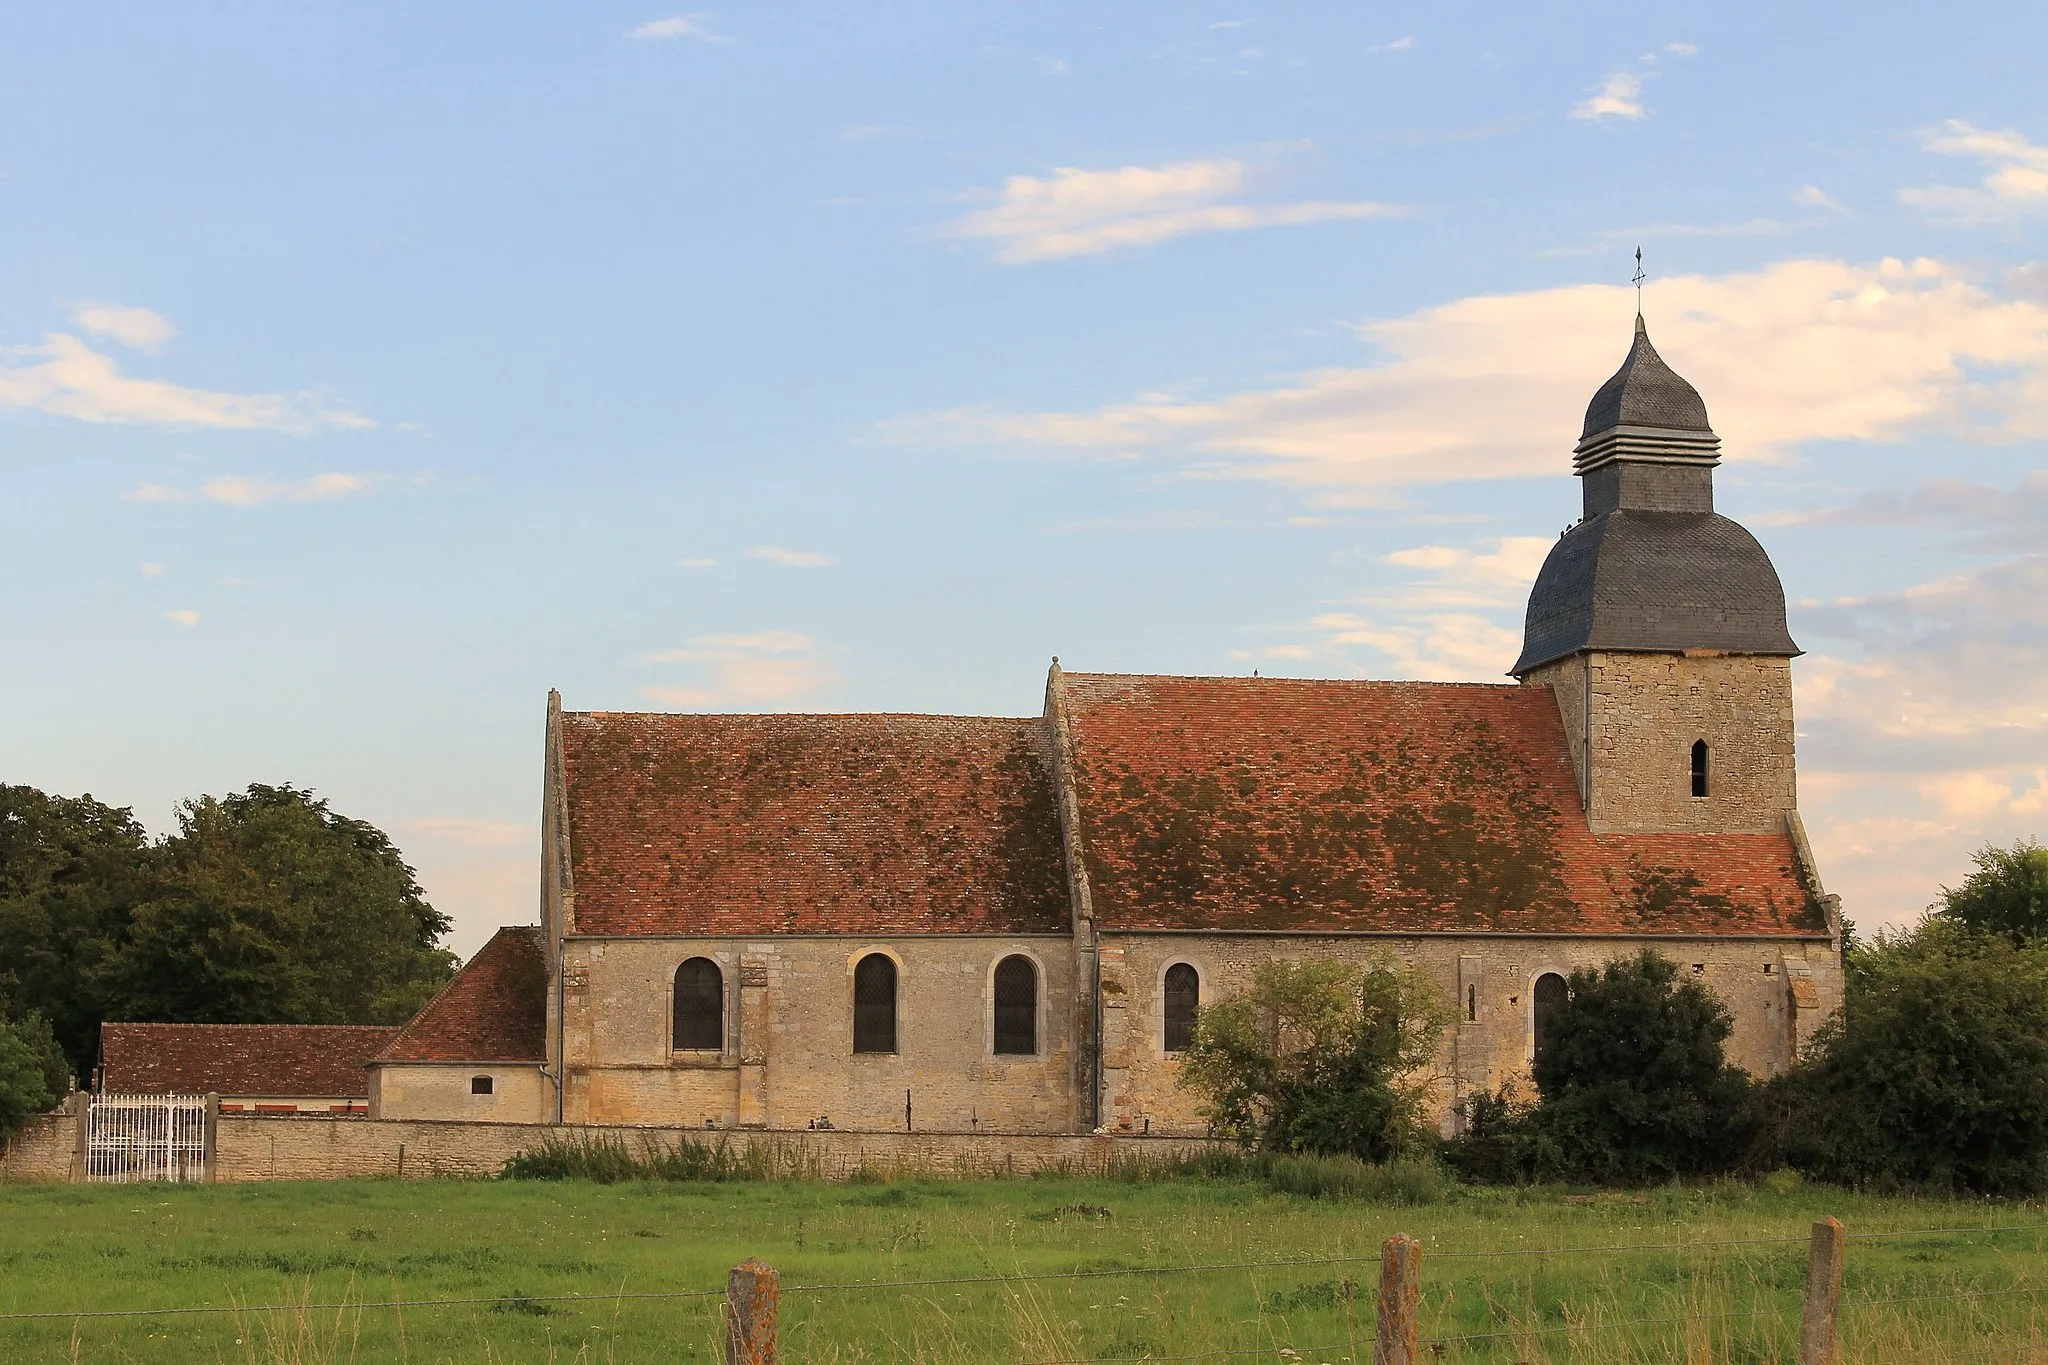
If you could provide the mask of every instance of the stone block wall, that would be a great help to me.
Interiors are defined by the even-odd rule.
[[[379,1118],[440,1118],[479,1122],[539,1123],[551,1118],[552,1084],[538,1064],[484,1063],[384,1063],[370,1069],[370,1115]],[[473,1094],[473,1078],[487,1075],[491,1081],[491,1094]]]
[[[1596,652],[1562,659],[1531,672],[1524,683],[1552,686],[1583,789],[1588,773],[1586,743],[1591,736],[1589,820],[1594,833],[1673,832],[1780,833],[1786,811],[1796,808],[1793,712],[1789,659],[1743,655],[1631,654]],[[1690,759],[1693,742],[1704,739],[1709,747],[1709,795],[1692,796]]]
[[[566,1092],[563,1117],[570,1122],[799,1129],[821,1116],[841,1128],[904,1130],[907,1097],[910,1130],[1061,1133],[1074,1131],[1077,1120],[1074,942],[1070,936],[956,936],[850,938],[702,939],[571,939],[564,944]],[[725,985],[724,1047],[710,1052],[677,1052],[670,1047],[674,976],[682,962],[701,955],[718,964]],[[854,1054],[852,1047],[852,980],[858,959],[879,950],[896,960],[898,1052],[886,1055]],[[1037,1054],[1003,1057],[993,1052],[993,976],[998,961],[1020,953],[1036,964],[1039,988]]]
[[[1382,958],[1422,966],[1456,1005],[1456,1022],[1446,1029],[1431,1082],[1434,1118],[1448,1134],[1463,1097],[1516,1080],[1534,1094],[1527,1080],[1533,1048],[1533,986],[1540,975],[1593,967],[1652,948],[1707,984],[1732,1012],[1735,1028],[1727,1046],[1728,1060],[1761,1077],[1786,1069],[1821,1022],[1841,1005],[1840,959],[1827,939],[1785,940],[1710,938],[1659,940],[1570,937],[1299,937],[1146,934],[1104,936],[1104,1122],[1118,1131],[1185,1134],[1206,1132],[1199,1097],[1179,1086],[1180,1059],[1164,1048],[1163,987],[1166,968],[1179,961],[1196,967],[1204,1006],[1242,992],[1263,961],[1335,958],[1365,965]]]
[[[31,1118],[13,1137],[0,1147],[0,1181],[60,1182],[72,1178],[76,1165],[78,1120],[72,1113],[61,1111]]]

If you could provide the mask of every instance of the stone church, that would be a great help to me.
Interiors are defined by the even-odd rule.
[[[1790,638],[1780,580],[1756,539],[1712,508],[1719,445],[1700,395],[1661,360],[1639,319],[1626,361],[1593,397],[1573,459],[1585,513],[1549,553],[1528,601],[1523,651],[1503,684],[1167,677],[1049,671],[1042,713],[1030,718],[570,712],[551,694],[546,722],[540,927],[504,929],[371,1064],[372,1111],[386,1116],[584,1123],[1029,1133],[1204,1131],[1196,1099],[1175,1083],[1200,1008],[1239,990],[1256,964],[1276,957],[1393,958],[1425,966],[1454,1008],[1435,1075],[1437,1109],[1449,1132],[1465,1097],[1526,1073],[1567,973],[1651,946],[1705,982],[1733,1012],[1732,1059],[1760,1075],[1782,1068],[1841,999],[1840,903],[1824,891],[1796,810]]]

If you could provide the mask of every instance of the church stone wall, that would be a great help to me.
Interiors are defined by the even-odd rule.
[[[1588,719],[1592,746],[1588,817],[1594,833],[1673,832],[1778,833],[1784,830],[1785,812],[1796,807],[1793,714],[1789,659],[1768,656],[1595,653],[1562,659],[1532,671],[1523,681],[1553,687],[1584,795]],[[1692,796],[1690,749],[1703,738],[1710,750],[1709,796]]]
[[[1335,958],[1365,965],[1384,958],[1424,967],[1455,1007],[1455,1023],[1446,1028],[1432,1083],[1432,1117],[1448,1133],[1463,1097],[1514,1081],[1533,1097],[1528,1079],[1533,1037],[1532,988],[1538,975],[1592,967],[1651,948],[1703,980],[1730,1009],[1735,1027],[1726,1049],[1729,1060],[1762,1077],[1783,1071],[1843,998],[1839,957],[1828,940],[1666,939],[1662,940],[1568,937],[1282,937],[1160,934],[1104,937],[1104,1123],[1114,1130],[1160,1135],[1205,1133],[1199,1098],[1179,1085],[1180,1059],[1164,1049],[1163,988],[1167,967],[1183,961],[1197,968],[1204,1008],[1244,990],[1263,961]]]
[[[960,937],[570,940],[564,947],[566,1122],[800,1129],[821,1116],[841,1128],[904,1130],[907,1098],[910,1128],[921,1131],[1071,1133],[1076,1124],[1075,953],[1068,936]],[[708,1053],[671,1051],[672,984],[678,965],[700,955],[719,964],[725,991],[725,1047]],[[993,973],[997,962],[1017,952],[1037,963],[1040,999],[1037,1055],[997,1057],[992,1050]],[[874,950],[895,958],[898,968],[897,1054],[855,1054],[852,1049],[852,981],[855,962]]]

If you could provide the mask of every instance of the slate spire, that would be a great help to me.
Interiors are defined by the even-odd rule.
[[[1719,439],[1712,430],[1705,405],[1696,388],[1670,368],[1651,343],[1643,317],[1637,313],[1632,347],[1618,370],[1596,392],[1588,407],[1580,441],[1574,451],[1574,471],[1582,475],[1616,460],[1713,465],[1718,464]]]

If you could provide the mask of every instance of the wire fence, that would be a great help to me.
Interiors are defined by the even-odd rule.
[[[122,1319],[432,1310],[464,1307],[519,1311],[529,1305],[719,1300],[729,1337],[727,1359],[738,1365],[772,1365],[776,1358],[777,1306],[783,1297],[923,1292],[972,1286],[997,1287],[1014,1293],[1041,1284],[1265,1272],[1379,1263],[1382,1268],[1377,1304],[1367,1304],[1353,1325],[1376,1336],[1374,1360],[1405,1362],[1480,1343],[1782,1320],[1796,1310],[1790,1302],[1728,1311],[1516,1324],[1485,1331],[1425,1335],[1420,1332],[1422,1295],[1418,1268],[1425,1253],[1431,1263],[1600,1258],[1669,1254],[1682,1256],[1807,1245],[1810,1261],[1803,1304],[1802,1360],[1835,1361],[1836,1356],[1809,1354],[1817,1320],[1831,1341],[1844,1310],[2033,1298],[2048,1290],[2048,1283],[1966,1288],[1924,1293],[1870,1292],[1868,1287],[1845,1299],[1842,1290],[1843,1249],[1850,1244],[1877,1244],[1915,1238],[1985,1238],[2048,1233],[2048,1222],[1880,1229],[1851,1233],[1827,1219],[1809,1235],[1476,1249],[1428,1249],[1408,1238],[1390,1238],[1379,1252],[901,1279],[783,1284],[775,1271],[754,1261],[734,1269],[726,1287],[646,1291],[324,1301],[0,1312],[0,1323],[69,1322]],[[1265,1356],[1293,1365],[1358,1347],[1356,1335],[1349,1340],[1304,1346],[1269,1344],[1168,1354],[1056,1356],[1020,1361],[1016,1365],[1135,1365],[1139,1362],[1208,1361]],[[766,1292],[768,1315],[749,1318],[735,1305]],[[1392,1251],[1399,1242],[1417,1248],[1405,1262]],[[1390,1334],[1407,1353],[1386,1354]],[[743,1278],[756,1286],[742,1295]]]

